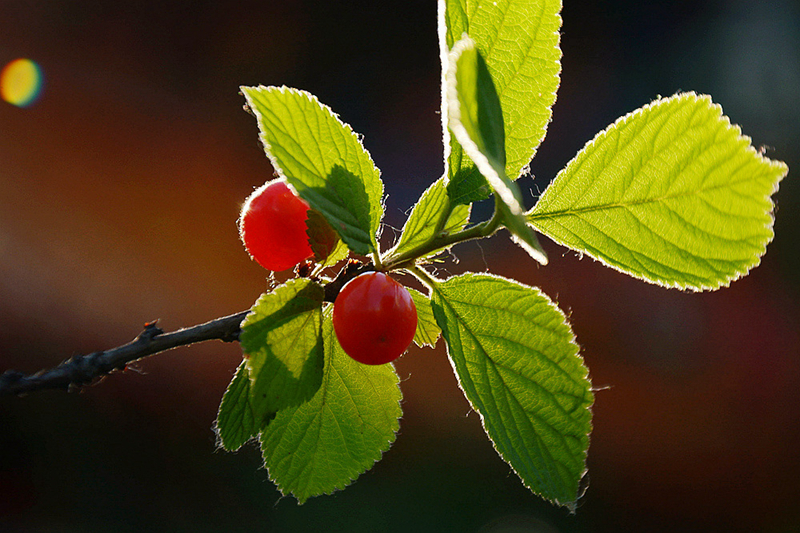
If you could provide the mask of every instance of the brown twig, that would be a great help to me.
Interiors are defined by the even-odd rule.
[[[370,263],[363,263],[359,261],[350,259],[333,280],[325,285],[324,289],[325,293],[324,297],[324,301],[333,303],[344,285],[353,278],[367,271],[374,270],[374,266]]]
[[[116,370],[124,369],[127,364],[150,355],[175,348],[209,340],[220,340],[226,342],[238,341],[241,323],[249,311],[245,311],[232,315],[216,319],[203,324],[166,333],[158,327],[156,321],[145,324],[143,331],[130,343],[111,349],[86,355],[77,355],[52,368],[28,375],[14,370],[9,370],[0,375],[0,396],[11,395],[19,395],[40,390],[57,389],[75,390]]]
[[[216,319],[203,324],[166,333],[157,326],[157,321],[145,324],[144,329],[136,338],[127,344],[104,351],[75,356],[52,368],[39,371],[33,374],[26,374],[13,370],[7,370],[0,377],[0,396],[20,395],[41,390],[59,389],[71,391],[80,389],[84,385],[97,381],[114,371],[124,369],[127,364],[145,357],[176,348],[210,340],[220,340],[226,342],[234,342],[239,341],[240,325],[249,311],[244,311],[229,316]],[[333,302],[344,284],[355,276],[375,268],[370,264],[351,260],[342,269],[333,280],[326,284],[324,301]]]

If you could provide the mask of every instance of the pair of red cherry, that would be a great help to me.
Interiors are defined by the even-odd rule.
[[[368,272],[354,278],[344,285],[334,302],[333,321],[334,331],[341,346],[350,357],[364,364],[383,364],[398,358],[411,345],[417,326],[417,311],[408,290],[383,272]],[[244,204],[239,221],[240,236],[250,256],[266,269],[276,271],[286,270],[314,256],[307,233],[309,205],[295,194],[283,180],[274,180],[254,191]]]

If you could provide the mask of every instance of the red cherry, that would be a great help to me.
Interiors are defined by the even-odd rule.
[[[370,272],[358,276],[345,284],[335,300],[333,314],[333,326],[339,343],[348,355],[361,363],[375,365],[391,362],[405,352],[413,340],[417,325],[417,312],[411,296],[406,288],[382,272]]]
[[[283,180],[274,180],[255,190],[248,198],[243,206],[239,221],[240,236],[250,256],[266,269],[274,271],[286,270],[313,256],[306,231],[309,206],[306,202],[294,194]]]

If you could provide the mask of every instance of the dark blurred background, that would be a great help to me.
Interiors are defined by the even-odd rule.
[[[798,215],[800,192],[792,170],[800,168],[800,6],[795,0],[641,2],[637,0],[567,0],[563,12],[563,77],[548,135],[530,169],[537,178],[520,181],[530,201],[585,142],[619,116],[680,89],[709,93],[767,155],[787,162],[791,171],[777,195],[776,237],[759,267],[729,288],[699,295],[647,285],[544,241],[552,263],[540,268],[502,236],[454,248],[460,262],[447,270],[490,270],[542,288],[569,314],[597,392],[589,460],[591,484],[575,516],[533,497],[495,452],[457,386],[441,342],[435,351],[413,349],[397,363],[405,397],[400,434],[385,458],[344,491],[299,505],[292,497],[282,498],[267,477],[255,445],[231,455],[217,450],[212,426],[221,396],[241,357],[238,345],[210,343],[159,354],[76,394],[48,392],[0,400],[0,532],[170,531],[414,531],[521,532],[800,531],[800,375]],[[235,223],[242,201],[273,173],[257,141],[256,121],[243,110],[239,84],[283,84],[309,90],[361,133],[386,182],[388,240],[418,196],[442,172],[436,6],[434,0],[375,1],[5,0],[0,1],[0,66],[24,56],[40,64],[45,82],[39,99],[24,109],[0,101],[0,369],[38,370],[70,356],[125,344],[151,319],[169,331],[246,309],[266,287],[265,271],[249,259],[239,242]]]

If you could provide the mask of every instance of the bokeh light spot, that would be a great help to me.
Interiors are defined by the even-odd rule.
[[[43,81],[42,71],[36,63],[29,59],[22,58],[9,62],[0,73],[0,96],[7,102],[19,107],[26,107],[34,103],[40,95]]]

